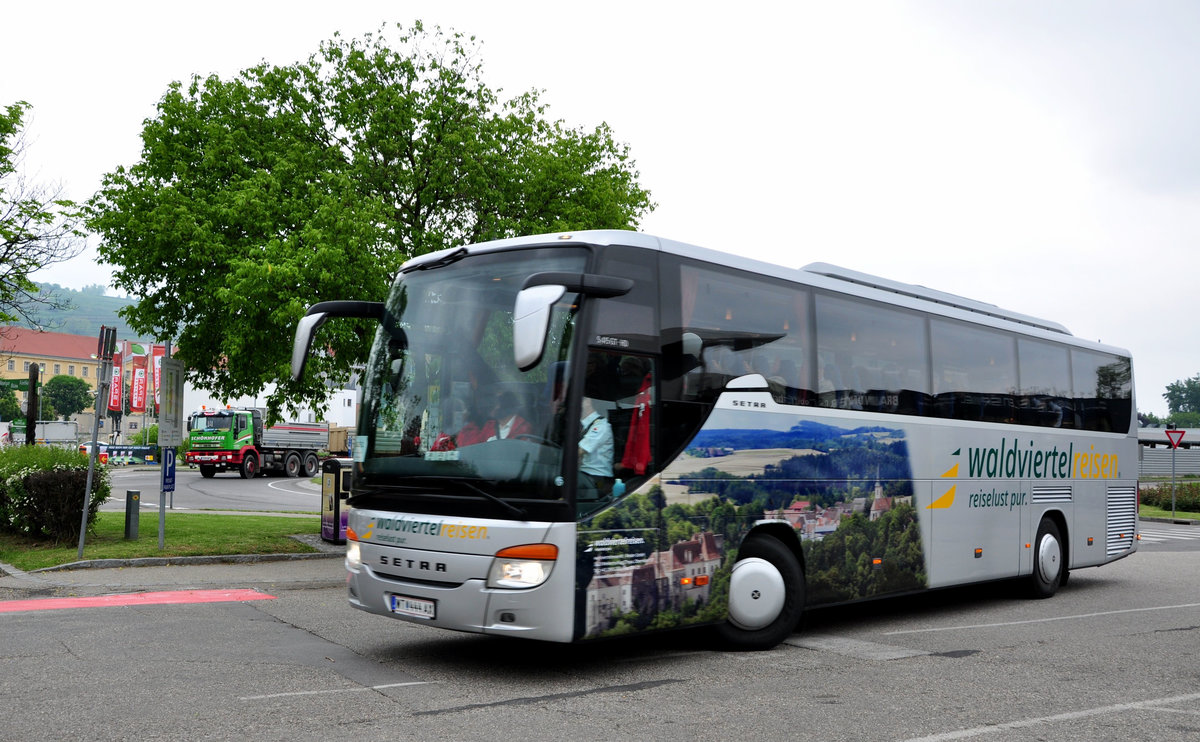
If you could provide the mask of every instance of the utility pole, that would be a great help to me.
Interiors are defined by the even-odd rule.
[[[77,559],[82,561],[83,555],[93,481],[99,448],[98,434],[101,417],[101,410],[107,408],[108,398],[107,390],[111,380],[113,358],[116,342],[116,327],[102,326],[99,333],[97,356],[101,363],[96,396],[91,448],[86,486],[83,499],[81,528],[79,537]]]

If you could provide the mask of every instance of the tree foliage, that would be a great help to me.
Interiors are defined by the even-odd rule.
[[[549,120],[535,90],[505,100],[483,82],[478,43],[462,34],[427,30],[418,22],[408,29],[399,26],[394,47],[381,31],[358,39],[333,38],[306,60],[287,66],[259,65],[226,80],[213,76],[172,83],[143,129],[142,159],[108,174],[91,204],[90,226],[105,238],[99,252],[116,268],[115,285],[143,298],[125,315],[138,332],[173,339],[193,381],[226,396],[260,392],[266,381],[280,384],[269,408],[326,399],[325,378],[341,381],[366,354],[370,328],[363,323],[331,322],[320,335],[329,352],[310,360],[307,378],[296,384],[286,378],[292,333],[308,304],[331,299],[382,300],[400,265],[411,257],[460,244],[537,232],[591,228],[633,228],[652,205],[625,146],[616,142],[606,124],[587,131]]]
[[[10,421],[22,416],[20,404],[13,390],[6,388],[0,388],[0,421]]]
[[[56,416],[66,420],[72,415],[83,411],[94,403],[93,392],[89,385],[82,379],[67,375],[57,375],[48,380],[42,387],[43,404],[51,408]]]
[[[1173,416],[1179,413],[1200,413],[1200,374],[1185,380],[1178,380],[1167,385],[1166,390],[1163,396],[1168,404],[1169,413]]]
[[[18,323],[39,327],[39,310],[46,308],[65,308],[65,303],[52,294],[39,294],[38,285],[28,277],[41,268],[73,258],[83,250],[80,208],[73,202],[61,197],[61,188],[27,183],[21,168],[25,147],[23,135],[24,117],[29,108],[27,103],[20,101],[0,109],[0,324]]]

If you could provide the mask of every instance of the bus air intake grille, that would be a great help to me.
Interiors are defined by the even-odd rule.
[[[1106,554],[1110,556],[1125,552],[1132,548],[1134,540],[1137,521],[1137,496],[1135,487],[1112,487],[1107,490],[1106,539]]]
[[[1072,501],[1072,488],[1069,486],[1036,486],[1032,488],[1031,499],[1033,503],[1068,503]]]
[[[455,588],[460,587],[461,583],[416,578],[373,570],[373,572],[377,577],[391,581],[440,588]]]

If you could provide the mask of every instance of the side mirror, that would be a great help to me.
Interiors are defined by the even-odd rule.
[[[635,286],[632,279],[594,274],[561,272],[541,272],[529,275],[517,296],[514,306],[514,360],[519,369],[524,371],[536,365],[541,359],[544,349],[546,332],[548,328],[551,307],[568,291],[596,298],[608,298],[625,295]]]
[[[299,380],[303,371],[315,332],[326,320],[328,315],[324,313],[304,315],[298,323],[294,339],[291,360],[291,375],[293,380]]]
[[[384,315],[384,304],[380,302],[356,301],[330,301],[315,304],[309,307],[305,315],[298,322],[294,339],[291,363],[291,375],[293,380],[297,380],[301,377],[316,330],[330,317],[346,317],[382,320]]]
[[[553,305],[566,293],[566,287],[561,285],[538,285],[522,289],[518,294],[514,305],[513,334],[514,361],[520,370],[525,371],[534,366],[540,361],[544,351],[546,335]]]

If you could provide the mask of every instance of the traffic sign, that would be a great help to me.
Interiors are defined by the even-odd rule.
[[[1165,432],[1171,443],[1172,449],[1176,449],[1179,445],[1186,431],[1177,429],[1173,430],[1169,429],[1165,431]]]
[[[176,458],[176,452],[174,448],[168,447],[163,449],[162,468],[162,481],[161,492],[174,492],[175,488]]]
[[[185,367],[182,361],[172,358],[163,358],[161,366],[162,387],[161,391],[162,401],[159,412],[159,444],[163,446],[175,446],[182,445],[185,420],[183,413],[183,402]]]

